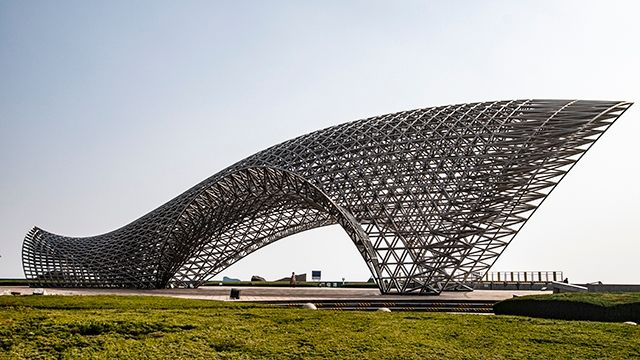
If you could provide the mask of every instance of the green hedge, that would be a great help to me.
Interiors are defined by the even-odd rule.
[[[275,281],[264,281],[266,282],[256,281],[253,282],[249,281],[232,282],[212,281],[208,281],[203,285],[208,286],[217,286],[221,285],[226,286],[255,286],[278,287],[291,287],[290,283],[287,281],[273,282]],[[341,282],[335,281],[339,284],[338,287],[353,288],[377,288],[376,283],[356,282],[348,282],[343,285]],[[0,279],[0,286],[28,286],[29,284],[26,279]],[[296,287],[320,287],[320,282],[312,281],[314,282],[297,282]]]
[[[348,282],[343,285],[340,287],[347,288],[378,288],[377,284],[368,282]]]
[[[515,315],[542,318],[569,320],[581,320],[615,322],[620,322],[629,321],[640,322],[640,301],[622,302],[609,302],[601,300],[601,295],[594,294],[591,298],[585,298],[584,294],[576,295],[575,299],[568,295],[562,294],[565,296],[556,297],[550,296],[529,296],[510,299],[502,301],[494,305],[494,313],[498,315]]]
[[[232,282],[212,281],[208,281],[203,285],[208,286],[252,286],[275,287],[292,287],[288,281],[246,281]],[[351,288],[377,288],[376,283],[358,282],[347,282],[343,284],[339,281],[333,281],[332,284],[335,283],[339,285],[336,287]],[[330,287],[325,285],[330,281],[323,281],[319,282],[314,281],[310,282],[297,282],[295,287],[320,287],[320,284],[324,284],[324,287]]]
[[[29,284],[27,280],[25,279],[0,279],[0,286],[28,286]]]
[[[208,286],[253,286],[276,287],[292,287],[288,281],[248,281],[230,282],[208,281],[203,285]],[[313,282],[297,282],[295,287],[318,287],[320,284]]]

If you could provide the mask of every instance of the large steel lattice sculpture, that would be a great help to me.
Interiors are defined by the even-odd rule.
[[[72,238],[51,234],[36,227],[28,233],[23,244],[23,264],[26,277],[34,286],[163,288],[170,284],[198,286],[227,267],[256,250],[286,236],[317,227],[340,224],[358,249],[382,293],[436,293],[448,289],[465,289],[487,271],[542,201],[586,150],[631,104],[627,102],[596,101],[516,100],[443,106],[396,113],[338,125],[290,140],[258,153],[210,177],[147,215],[115,231],[94,237]]]

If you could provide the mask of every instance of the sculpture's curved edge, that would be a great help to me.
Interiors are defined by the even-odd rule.
[[[528,217],[522,224],[518,230],[514,233],[513,238],[515,238],[522,230],[524,226],[528,223],[531,218],[545,202],[562,181],[585,155],[595,144],[611,127],[635,102],[622,101],[618,101],[606,111],[601,112],[600,116],[619,108],[619,113],[613,118],[603,131],[598,134],[595,140],[587,145],[583,152],[579,154],[578,158],[574,161],[556,183],[548,190],[547,195],[543,198],[535,209],[534,208]],[[500,256],[496,256],[482,275],[483,277],[495,263]],[[506,248],[511,242],[502,250],[506,250]]]
[[[482,278],[495,263],[508,246],[522,229],[529,221],[533,215],[548,198],[551,193],[557,188],[560,183],[584,156],[604,134],[635,102],[625,101],[595,101],[598,102],[609,102],[613,105],[602,111],[590,121],[595,121],[600,117],[612,114],[615,114],[608,123],[604,125],[604,130],[598,133],[595,139],[587,144],[585,148],[580,152],[578,156],[568,167],[556,182],[547,190],[546,194],[537,205],[515,231],[507,243],[502,250],[481,273],[477,278]],[[468,274],[474,270],[471,270],[457,282],[455,271],[443,287],[443,290],[472,290],[475,281],[469,279]],[[572,100],[575,102],[579,100]]]

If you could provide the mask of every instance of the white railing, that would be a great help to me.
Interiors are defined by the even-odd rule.
[[[522,282],[545,283],[553,281],[560,282],[564,279],[562,271],[499,271],[495,272],[489,272],[479,281],[486,282]]]

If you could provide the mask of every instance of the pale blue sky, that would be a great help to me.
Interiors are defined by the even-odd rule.
[[[389,112],[454,103],[519,98],[571,98],[640,101],[640,2],[634,1],[400,1],[246,2],[70,1],[28,2],[0,0],[0,277],[23,277],[19,252],[24,235],[34,224],[61,235],[93,235],[115,229],[150,211],[215,172],[270,145],[324,127]],[[635,105],[620,119],[567,176],[497,262],[494,270],[563,270],[572,281],[640,282],[639,186],[640,103]],[[246,278],[255,273],[271,278],[320,268],[328,278],[368,279],[368,270],[341,228],[315,230],[284,239],[251,255],[219,275]]]

